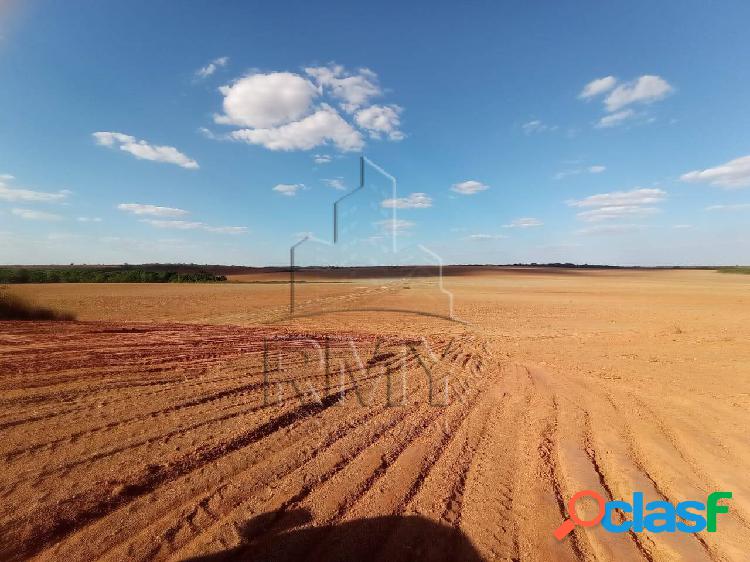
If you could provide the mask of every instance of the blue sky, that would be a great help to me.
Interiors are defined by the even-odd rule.
[[[448,263],[495,263],[564,261],[618,264],[733,264],[750,262],[750,46],[746,33],[750,10],[748,2],[519,2],[515,1],[402,3],[87,1],[71,3],[28,0],[0,4],[0,263],[101,263],[184,262],[259,265],[286,263],[289,247],[304,233],[330,240],[332,202],[357,185],[361,153],[397,178],[398,193],[393,202],[388,181],[368,168],[368,191],[349,216],[358,216],[357,240],[376,243],[396,233],[406,247],[424,245]]]

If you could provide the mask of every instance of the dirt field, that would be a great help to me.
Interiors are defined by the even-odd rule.
[[[0,560],[111,560],[746,560],[750,547],[750,435],[750,276],[694,271],[467,270],[445,278],[443,287],[434,278],[312,279],[296,288],[296,319],[288,319],[289,286],[275,283],[234,283],[219,285],[25,285],[11,289],[43,305],[76,312],[78,322],[0,322],[0,450],[4,468],[0,475]],[[733,491],[716,533],[607,533],[601,526],[577,530],[560,543],[551,534],[567,515],[566,502],[577,490],[594,489],[606,499],[628,499],[638,490],[649,500],[702,501],[713,491]]]

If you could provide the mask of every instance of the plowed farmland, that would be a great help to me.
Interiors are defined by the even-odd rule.
[[[37,302],[77,313],[76,322],[0,322],[0,453],[4,462],[0,480],[0,559],[81,560],[744,560],[750,549],[749,418],[750,394],[750,277],[704,272],[478,272],[447,279],[451,303],[429,278],[311,284],[298,292],[299,318],[286,317],[288,287],[278,284],[237,284],[202,286],[25,286],[12,289]],[[627,499],[638,490],[649,500],[703,500],[714,490],[734,492],[716,533],[607,533],[602,527],[578,528],[560,543],[551,534],[567,515],[566,502],[577,490],[594,489],[606,499]]]

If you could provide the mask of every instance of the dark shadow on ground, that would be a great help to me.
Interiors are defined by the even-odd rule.
[[[275,512],[259,515],[248,521],[240,531],[243,543],[238,546],[218,553],[190,558],[186,562],[252,561],[279,562],[323,561],[340,562],[382,561],[395,562],[419,561],[440,562],[446,561],[481,562],[482,558],[465,535],[456,528],[439,524],[420,516],[387,516],[349,521],[333,525],[311,526],[311,515],[305,510],[295,510],[288,512]]]

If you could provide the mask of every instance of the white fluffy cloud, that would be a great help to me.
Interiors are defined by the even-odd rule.
[[[519,218],[514,220],[510,223],[503,225],[504,228],[529,228],[542,226],[544,224],[541,220],[534,218],[528,217],[526,218]]]
[[[472,195],[482,191],[488,190],[489,186],[478,181],[472,180],[468,180],[463,182],[457,183],[452,185],[451,190],[457,193],[464,195]]]
[[[619,85],[605,98],[605,105],[608,111],[612,112],[617,111],[626,106],[635,103],[650,103],[664,98],[673,91],[673,87],[665,80],[659,76],[653,75],[644,75],[631,82]]]
[[[570,200],[566,203],[572,207],[580,207],[582,208],[589,207],[625,206],[642,205],[650,205],[659,203],[666,199],[667,193],[661,189],[655,188],[637,188],[629,191],[621,191],[598,194],[590,196],[580,200]]]
[[[605,193],[593,195],[580,200],[570,200],[566,203],[572,207],[587,209],[577,213],[578,219],[585,222],[601,222],[628,218],[643,217],[659,213],[660,208],[652,206],[666,200],[667,193],[659,188],[639,188],[628,191],[622,191]],[[582,233],[610,232],[606,229],[591,229]]]
[[[384,208],[397,208],[401,209],[418,208],[430,208],[432,205],[432,199],[425,193],[417,192],[419,193],[414,193],[402,198],[386,199],[381,202],[381,206]]]
[[[18,208],[14,208],[10,210],[12,214],[26,220],[51,221],[57,221],[63,218],[59,215],[35,210]]]
[[[596,124],[596,128],[607,128],[617,126],[639,115],[633,109],[626,107],[635,104],[648,104],[663,99],[675,90],[663,77],[655,75],[643,75],[632,81],[618,84],[616,77],[610,76],[594,80],[586,85],[578,96],[582,99],[589,99],[609,92],[604,99],[604,107],[608,115],[603,116]]]
[[[607,128],[619,125],[636,115],[632,109],[628,109],[610,114],[603,117],[596,123],[596,128]]]
[[[382,90],[378,84],[377,75],[369,69],[363,68],[354,74],[348,73],[343,66],[333,64],[328,66],[318,67],[309,67],[304,70],[317,84],[321,92],[329,88],[332,96],[341,101],[342,108],[348,113],[352,113],[360,107],[367,104],[371,98],[382,95]]]
[[[394,104],[388,106],[374,105],[361,110],[357,111],[355,115],[355,121],[360,127],[368,131],[371,137],[378,139],[384,134],[391,140],[397,141],[404,139],[404,134],[399,130],[400,124],[400,115],[402,108]]]
[[[174,164],[187,169],[199,169],[198,163],[185,155],[175,148],[170,146],[166,146],[152,145],[144,140],[139,140],[132,136],[116,132],[96,132],[92,134],[98,145],[112,148],[119,147],[119,149],[129,153],[139,159],[168,163]]]
[[[242,234],[248,231],[247,227],[233,226],[213,226],[200,222],[176,220],[141,219],[141,222],[149,224],[157,228],[183,230],[200,230],[213,233],[226,234]]]
[[[339,149],[343,151],[349,151],[362,150],[364,143],[361,133],[355,129],[346,121],[330,106],[323,104],[316,112],[302,119],[274,128],[240,129],[230,133],[231,138],[253,144],[261,145],[272,150],[307,150],[331,142]]]
[[[305,188],[304,184],[278,184],[271,189],[285,196],[291,197],[296,195],[297,191],[306,189]]]
[[[718,166],[702,170],[696,170],[683,174],[680,179],[686,182],[700,182],[707,183],[711,185],[731,189],[737,189],[750,187],[750,155],[738,158]]]
[[[579,95],[579,98],[586,99],[599,95],[612,89],[615,85],[617,81],[614,76],[607,76],[602,78],[591,81],[585,86]]]
[[[213,60],[207,65],[197,70],[195,73],[196,78],[203,79],[208,77],[214,74],[217,69],[221,67],[225,67],[228,63],[229,57],[223,56],[225,57],[220,57]]]
[[[163,217],[177,217],[189,214],[189,212],[185,210],[177,208],[157,206],[149,204],[127,203],[121,203],[116,206],[119,210],[137,215],[143,215]]]
[[[314,154],[313,159],[314,163],[319,164],[327,164],[332,162],[332,158],[330,155],[322,154]]]
[[[223,97],[223,114],[214,116],[215,123],[241,127],[225,135],[208,135],[215,138],[225,138],[262,146],[271,150],[307,150],[320,146],[332,145],[341,151],[358,151],[364,147],[364,133],[375,139],[386,138],[393,141],[402,139],[404,135],[400,130],[400,116],[402,109],[396,105],[370,105],[371,99],[383,94],[375,73],[365,68],[351,74],[339,65],[305,68],[305,75],[288,72],[257,73],[243,77],[219,89]],[[329,155],[314,155],[316,165],[332,162]],[[339,104],[345,113],[341,113],[333,105]]]
[[[72,192],[68,190],[62,190],[55,192],[43,192],[11,187],[6,184],[4,180],[11,181],[13,177],[5,174],[0,180],[0,200],[12,202],[30,202],[51,203],[60,202],[66,199]]]
[[[224,96],[223,102],[224,114],[215,116],[216,123],[264,129],[286,124],[298,120],[308,112],[319,93],[311,82],[296,74],[287,72],[276,72],[265,74],[255,74],[243,77],[232,84],[218,88]]]

